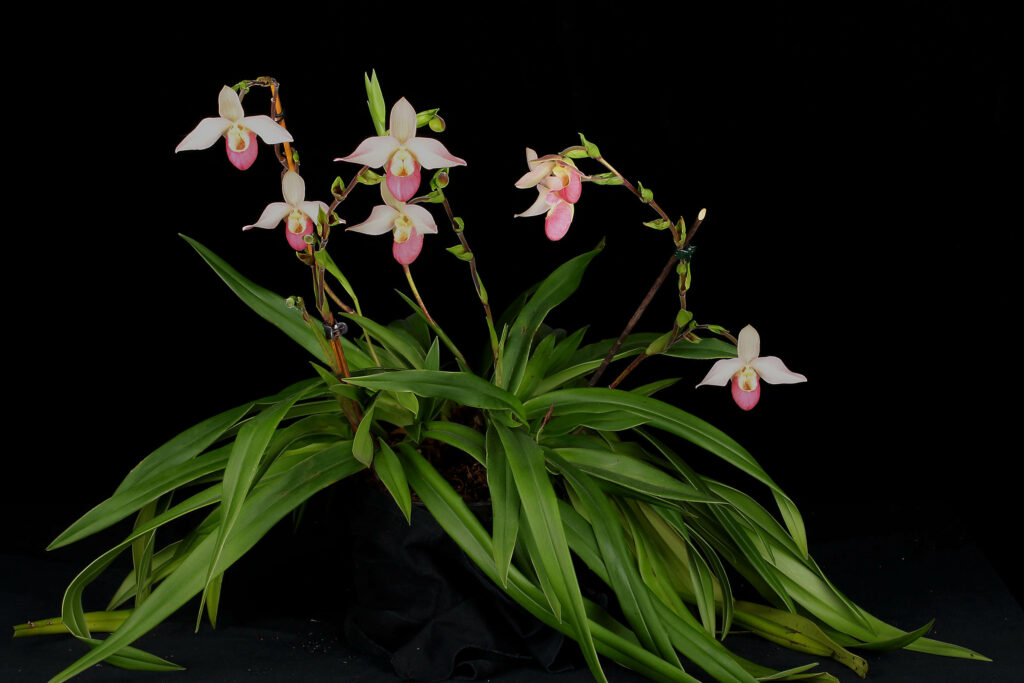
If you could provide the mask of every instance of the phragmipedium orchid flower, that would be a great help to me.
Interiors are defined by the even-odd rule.
[[[752,326],[748,325],[740,331],[737,348],[738,358],[718,360],[698,387],[708,384],[718,386],[725,386],[731,379],[732,385],[732,395],[736,403],[744,410],[751,410],[757,403],[760,396],[760,379],[772,384],[790,384],[808,381],[805,376],[789,371],[778,357],[760,357],[760,339],[758,333]]]
[[[393,254],[396,261],[404,266],[411,264],[417,257],[421,250],[423,242],[423,234],[437,234],[437,225],[429,212],[423,207],[416,205],[409,205],[393,196],[386,184],[381,184],[381,193],[385,204],[374,207],[368,219],[362,223],[349,227],[347,231],[376,235],[392,232],[394,237]]]
[[[392,108],[389,119],[389,135],[370,137],[363,141],[352,154],[334,160],[356,163],[375,168],[383,167],[386,171],[386,184],[394,198],[403,202],[412,198],[420,185],[421,168],[435,169],[467,164],[464,160],[453,155],[436,139],[416,136],[417,122],[416,111],[406,99],[402,98]]]
[[[222,135],[225,139],[228,158],[232,164],[241,170],[249,168],[255,160],[257,152],[256,136],[269,144],[278,144],[294,141],[287,130],[267,115],[245,116],[238,94],[230,87],[224,85],[218,97],[219,116],[204,118],[178,145],[174,151],[205,149],[213,145]]]
[[[290,170],[285,172],[282,178],[282,190],[285,201],[270,203],[255,224],[244,226],[242,230],[249,230],[254,227],[273,229],[280,221],[285,221],[287,239],[291,247],[298,251],[306,250],[307,244],[303,238],[312,233],[320,211],[326,214],[330,208],[324,203],[317,201],[305,201],[305,185],[303,179],[295,172]]]
[[[574,215],[574,205],[580,197],[582,189],[582,174],[576,167],[562,159],[561,155],[547,155],[540,159],[533,149],[527,148],[526,152],[529,171],[516,182],[516,187],[523,188],[536,187],[539,193],[533,205],[514,217],[525,217],[538,215],[546,212],[545,232],[549,239],[556,241],[562,238],[567,233]]]

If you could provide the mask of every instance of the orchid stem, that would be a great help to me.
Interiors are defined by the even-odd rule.
[[[416,286],[409,267],[406,263],[402,265],[411,289],[418,304],[426,319],[432,326],[436,327],[437,325],[430,315]]]
[[[655,295],[674,268],[678,258],[673,254],[667,262],[656,280],[648,291],[641,303],[609,351],[589,382],[589,386],[595,386],[623,343],[644,313]],[[618,378],[616,384],[622,379]]]
[[[633,360],[630,364],[609,386],[609,388],[615,388],[644,360],[650,356],[646,353],[642,353]]]
[[[623,186],[630,191],[639,199],[645,203],[649,204],[654,211],[663,219],[668,223],[675,244],[679,246],[681,238],[677,229],[674,223],[654,200],[645,201],[641,192],[639,191],[618,171],[602,156],[598,156],[594,159],[602,164],[622,182]]]
[[[465,252],[473,255],[468,262],[470,269],[473,285],[479,299],[484,309],[491,343],[496,377],[498,384],[502,385],[502,371],[499,352],[499,344],[489,300],[478,271],[474,252],[470,248],[464,233],[464,229],[459,227],[447,198],[442,191],[443,204],[453,230],[456,234]]]
[[[329,308],[325,303],[325,287],[324,268],[316,262],[313,244],[307,246],[306,252],[311,261],[310,265],[312,273],[315,297],[315,304],[317,311],[326,325],[331,326],[335,324],[334,317]],[[282,128],[286,128],[283,116],[283,110],[279,93],[279,83],[274,78],[264,77],[255,82],[261,85],[269,85],[271,92],[271,116]],[[344,352],[338,337],[332,335],[330,342],[335,359],[336,371],[339,377],[348,378],[350,374]],[[275,153],[283,165],[293,172],[298,172],[290,142],[283,142],[284,156],[283,161],[275,145]],[[355,412],[351,415],[346,411],[351,423],[354,416],[359,413],[357,406]],[[352,424],[354,429],[358,421]]]

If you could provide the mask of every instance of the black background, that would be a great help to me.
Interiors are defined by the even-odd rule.
[[[672,375],[682,380],[664,397],[723,429],[748,448],[807,514],[813,553],[817,509],[874,500],[880,509],[952,513],[1011,583],[1021,570],[1005,547],[1019,532],[1016,355],[1011,327],[1017,316],[1016,228],[1009,205],[1008,21],[967,11],[958,3],[894,3],[886,12],[834,9],[811,12],[778,6],[752,14],[662,16],[636,7],[590,18],[546,12],[488,21],[443,8],[270,17],[253,12],[242,21],[181,17],[114,29],[109,16],[32,30],[6,92],[8,219],[5,265],[9,388],[4,544],[34,555],[75,518],[109,494],[132,464],[177,432],[213,414],[311,375],[305,353],[241,304],[176,233],[197,238],[251,278],[279,293],[311,296],[307,272],[293,257],[281,230],[242,232],[270,201],[280,201],[279,167],[265,146],[253,168],[239,173],[221,148],[174,154],[174,147],[203,117],[214,116],[220,87],[267,74],[279,79],[287,124],[297,143],[309,199],[328,200],[333,177],[350,178],[355,166],[333,162],[374,132],[364,103],[363,72],[376,68],[388,105],[405,95],[417,109],[440,107],[449,129],[438,137],[469,165],[454,170],[448,196],[460,217],[496,309],[562,262],[606,239],[577,296],[548,319],[569,331],[589,323],[591,340],[618,334],[672,249],[667,235],[641,226],[655,215],[622,188],[585,186],[569,235],[555,244],[544,239],[542,218],[512,218],[536,197],[512,184],[525,170],[525,146],[546,154],[577,143],[582,131],[627,178],[644,182],[667,213],[690,220],[705,206],[709,215],[698,236],[690,304],[698,320],[738,330],[749,322],[761,332],[763,350],[809,378],[805,385],[763,387],[761,403],[748,414],[735,407],[726,388],[694,388],[711,364],[657,359],[642,366],[635,383]],[[440,233],[429,237],[412,271],[434,316],[461,347],[482,348],[486,334],[465,265],[444,252],[456,239],[435,207]],[[408,289],[387,238],[335,233],[330,251],[356,287],[368,316],[385,322],[408,311],[393,289]],[[338,212],[351,224],[363,221],[380,198],[375,188],[358,187]],[[639,329],[667,331],[676,309],[668,288],[648,311]],[[246,113],[267,113],[268,94],[256,89],[245,99]],[[584,171],[604,170],[582,159]]]

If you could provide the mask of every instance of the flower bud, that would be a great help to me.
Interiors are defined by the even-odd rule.
[[[446,129],[446,124],[444,120],[439,116],[436,115],[428,121],[428,125],[430,129],[434,132],[442,132]]]

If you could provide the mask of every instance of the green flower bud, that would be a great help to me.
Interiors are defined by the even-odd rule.
[[[446,124],[444,120],[439,116],[435,116],[429,120],[428,124],[430,129],[434,132],[443,132],[446,128]]]
[[[417,121],[416,123],[417,127],[422,127],[429,124],[431,120],[435,117],[438,111],[439,111],[437,107],[432,109],[417,113]]]

